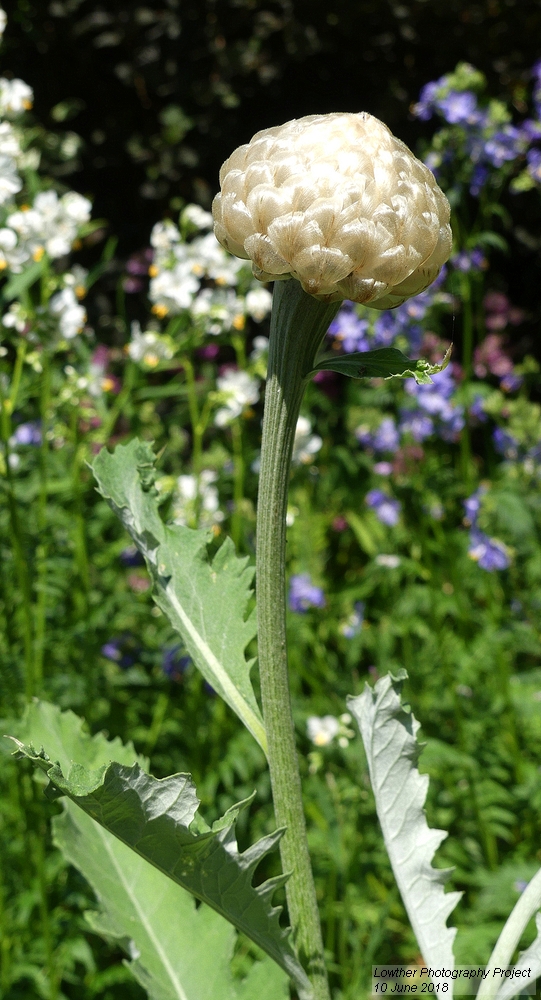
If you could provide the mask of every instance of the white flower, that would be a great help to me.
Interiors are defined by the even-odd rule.
[[[320,449],[323,443],[321,438],[317,435],[311,435],[311,424],[308,418],[303,416],[299,416],[296,427],[294,441],[292,459],[292,464],[310,464],[313,460],[314,456]]]
[[[72,288],[64,288],[53,296],[50,300],[49,305],[49,309],[52,315],[58,317],[59,329],[62,338],[66,340],[71,340],[81,331],[86,321],[86,310],[79,303]]]
[[[153,247],[160,250],[170,250],[172,246],[180,241],[180,234],[176,226],[169,220],[165,220],[154,225],[151,234],[150,242]]]
[[[156,305],[154,311],[160,315],[162,311],[164,315],[171,312],[175,313],[181,310],[189,308],[199,288],[199,283],[192,273],[188,262],[180,262],[171,270],[162,270],[150,281],[149,297]]]
[[[27,323],[27,313],[19,302],[15,302],[10,305],[8,312],[2,317],[2,324],[7,328],[12,328],[21,333],[24,331]]]
[[[227,250],[251,262],[254,275],[263,281],[292,277],[299,279],[305,291],[328,301],[350,299],[386,309],[425,289],[434,279],[451,252],[450,207],[432,174],[384,124],[366,113],[336,113],[325,115],[312,115],[258,132],[249,143],[238,147],[220,169],[221,191],[212,202],[216,237]]]
[[[272,303],[272,294],[266,289],[261,287],[252,289],[246,294],[246,311],[255,321],[259,322],[264,319],[266,315],[270,314]]]
[[[317,746],[327,746],[337,736],[341,728],[339,720],[336,717],[329,715],[323,717],[311,716],[307,718],[307,730],[308,738]]]
[[[182,475],[178,477],[172,503],[173,521],[177,524],[192,526],[196,522],[198,527],[211,527],[220,523],[224,520],[224,514],[219,508],[219,499],[217,487],[213,484],[217,481],[217,475],[213,470],[203,469],[198,478],[193,475]]]
[[[12,158],[19,156],[21,151],[19,141],[13,128],[9,122],[5,121],[0,123],[0,154]]]
[[[200,206],[196,204],[188,204],[182,212],[182,222],[189,223],[196,227],[198,229],[208,229],[212,227],[213,223],[213,218],[211,213],[206,211]]]
[[[78,264],[74,264],[70,271],[65,272],[62,277],[64,284],[68,287],[73,288],[75,293],[80,300],[86,293],[86,282],[88,275],[88,270]]]
[[[2,77],[0,80],[0,115],[16,115],[30,109],[33,103],[33,90],[25,83],[19,79],[8,80]]]
[[[214,422],[218,427],[223,427],[229,424],[242,413],[244,408],[259,400],[259,390],[257,381],[245,372],[229,368],[222,376],[217,377],[217,388],[224,398],[225,405],[218,409],[214,417]]]
[[[219,284],[232,286],[236,284],[239,271],[245,266],[239,259],[226,252],[218,245],[212,232],[197,238],[186,246],[186,251],[192,263],[193,272],[200,277],[205,275],[214,280]]]
[[[22,188],[22,180],[18,174],[14,160],[9,156],[0,154],[0,204],[3,204],[10,199]]]
[[[250,354],[250,360],[257,361],[268,352],[269,344],[269,338],[260,335],[254,338],[253,343],[253,348]]]
[[[0,7],[0,38],[4,33],[7,22],[7,16],[4,10]]]
[[[397,568],[400,564],[401,560],[399,556],[391,554],[383,554],[376,556],[375,561],[377,565],[392,569]]]
[[[244,307],[244,301],[236,295],[232,289],[210,288],[204,288],[194,301],[191,307],[191,315],[196,320],[204,319],[206,332],[213,335],[217,335],[232,328],[242,330],[245,324]]]
[[[3,250],[10,251],[17,245],[17,235],[11,228],[2,228],[0,231],[0,248]]]
[[[45,251],[53,259],[68,254],[77,235],[79,226],[90,219],[91,202],[75,192],[68,192],[60,198],[54,190],[39,192],[35,197],[32,208],[14,212],[7,218],[7,223],[18,235],[18,249],[20,263],[33,257],[38,261]]]
[[[68,192],[62,196],[61,201],[62,209],[68,219],[79,225],[83,224],[89,220],[92,207],[90,200],[76,192]],[[37,198],[34,204],[36,208]]]
[[[142,332],[138,320],[131,323],[131,338],[128,348],[128,354],[132,360],[149,368],[155,368],[161,360],[168,360],[174,355],[173,347],[169,339],[152,330]]]

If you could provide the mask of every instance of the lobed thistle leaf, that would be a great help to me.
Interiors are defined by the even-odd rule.
[[[251,684],[250,673],[254,661],[247,661],[244,650],[256,633],[255,609],[246,618],[246,609],[252,594],[253,568],[248,566],[248,558],[237,558],[232,540],[227,537],[211,561],[208,554],[208,546],[213,537],[210,531],[164,524],[160,516],[158,498],[153,487],[156,457],[148,444],[135,439],[125,446],[119,445],[112,454],[102,448],[91,467],[98,484],[98,490],[117,514],[144,557],[154,584],[153,598],[181,636],[188,653],[207,681],[237,714],[265,752],[267,744],[261,713]]]
[[[90,920],[97,932],[134,942],[130,949],[135,962],[134,973],[153,998],[196,1000],[221,998],[221,993],[189,991],[185,983],[197,982],[197,971],[191,964],[191,948],[183,945],[182,922],[190,909],[178,893],[186,890],[254,941],[295,982],[300,996],[309,1000],[312,988],[289,942],[289,930],[279,927],[280,908],[272,905],[273,892],[288,879],[282,874],[254,888],[252,877],[261,859],[277,846],[283,831],[274,832],[239,854],[235,836],[236,817],[250,800],[236,804],[210,828],[198,813],[199,801],[190,775],[180,773],[158,781],[142,769],[133,749],[101,736],[90,738],[81,732],[81,721],[70,712],[61,714],[56,707],[37,702],[32,706],[18,733],[16,757],[28,759],[48,775],[47,797],[68,797],[63,816],[55,820],[55,836],[64,853],[88,877],[102,904],[102,910]],[[222,945],[230,955],[230,939],[219,925],[219,916],[198,916],[200,932],[206,928]],[[279,997],[284,984],[271,962],[268,973]],[[45,749],[36,751],[33,743],[49,748],[60,761],[55,764]],[[239,998],[253,999],[247,988],[238,992]],[[157,899],[164,899],[164,912],[160,914]],[[233,1000],[237,992],[222,995]],[[160,948],[159,940],[169,942]]]
[[[364,744],[377,811],[392,869],[426,966],[434,968],[454,969],[452,945],[457,929],[446,927],[447,918],[460,899],[461,892],[445,893],[443,887],[451,871],[434,869],[431,863],[436,849],[447,835],[443,830],[429,829],[423,809],[428,787],[428,776],[419,774],[416,764],[421,748],[415,739],[420,724],[402,704],[400,693],[407,672],[401,670],[396,677],[388,675],[379,679],[373,689],[366,685],[362,695],[348,698],[348,707],[358,723]]]

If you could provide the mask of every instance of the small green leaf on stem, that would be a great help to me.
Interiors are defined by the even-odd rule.
[[[377,377],[387,379],[413,377],[418,384],[428,384],[432,382],[431,376],[445,369],[449,362],[452,349],[451,345],[441,363],[434,364],[422,359],[415,360],[409,359],[400,351],[395,348],[388,348],[324,358],[318,363],[310,374],[312,375],[320,371],[334,371],[355,378],[368,378]]]

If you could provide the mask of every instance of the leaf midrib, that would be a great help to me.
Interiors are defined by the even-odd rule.
[[[173,985],[177,997],[181,1000],[189,1000],[188,996],[184,991],[157,938],[144,910],[140,907],[139,902],[124,877],[124,873],[111,848],[109,836],[105,836],[106,832],[96,821],[92,820],[95,825],[120,882],[132,904],[156,951]]]

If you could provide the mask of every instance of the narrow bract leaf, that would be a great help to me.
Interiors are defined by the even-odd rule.
[[[428,828],[424,808],[428,785],[428,776],[419,774],[416,764],[421,748],[416,739],[419,724],[411,713],[402,706],[400,695],[402,684],[408,674],[401,670],[396,678],[389,674],[379,680],[373,689],[367,685],[361,696],[348,698],[348,707],[356,719],[363,739],[378,816],[395,878],[426,966],[454,969],[452,945],[456,930],[446,926],[446,920],[460,898],[460,892],[445,893],[442,887],[451,872],[433,868],[431,863],[436,849],[447,835],[444,831]]]
[[[501,993],[500,982],[493,974],[495,969],[508,969],[513,955],[518,945],[524,931],[532,917],[541,908],[541,868],[527,885],[517,901],[502,930],[490,957],[489,962],[485,970],[488,974],[479,987],[478,996],[479,1000],[490,1000]],[[538,936],[529,950],[533,949],[533,957],[538,956],[537,962],[541,957],[541,944]],[[535,921],[539,930],[538,915]],[[530,978],[535,979],[538,973]],[[521,965],[523,955],[518,964]]]
[[[248,802],[238,803],[210,828],[197,812],[199,802],[190,775],[178,774],[159,780],[145,773],[136,762],[130,767],[115,762],[90,769],[77,762],[65,773],[59,764],[54,764],[44,750],[37,752],[34,747],[15,740],[19,747],[16,756],[28,758],[49,777],[48,797],[66,795],[98,823],[173,881],[210,906],[260,946],[294,981],[302,999],[311,997],[310,984],[289,943],[289,929],[282,929],[279,924],[280,907],[274,907],[271,902],[274,891],[288,880],[286,875],[278,876],[256,887],[251,886],[253,875],[261,859],[277,845],[284,831],[278,831],[263,838],[241,854],[238,850],[234,830],[237,814]]]
[[[254,661],[247,661],[244,651],[257,632],[255,610],[246,618],[247,605],[252,595],[253,568],[249,567],[247,558],[237,558],[231,538],[225,540],[211,561],[208,554],[208,546],[213,537],[211,532],[178,525],[165,525],[160,516],[157,494],[153,486],[155,455],[147,443],[134,440],[125,446],[117,446],[113,454],[102,448],[92,467],[101,494],[116,512],[143,555],[154,583],[154,598],[181,636],[188,653],[207,681],[236,713],[266,753],[266,737],[261,715],[250,680],[250,671]]]
[[[355,378],[366,378],[379,377],[384,379],[413,377],[418,384],[428,384],[432,382],[431,376],[445,369],[449,362],[452,348],[450,346],[441,364],[432,364],[425,360],[421,359],[416,360],[408,359],[402,352],[395,348],[384,348],[372,351],[360,352],[325,358],[321,360],[310,374],[320,371],[330,370]]]
[[[511,979],[507,978],[496,994],[496,1000],[509,1000],[541,976],[541,912],[535,917],[537,933],[535,940],[521,955],[512,971],[527,972],[526,976],[515,976]]]

